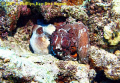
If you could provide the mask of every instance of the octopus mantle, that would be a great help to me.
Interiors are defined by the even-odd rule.
[[[87,63],[88,61],[87,51],[89,46],[88,30],[87,28],[84,24],[80,22],[81,23],[65,24],[61,25],[56,27],[56,31],[52,34],[51,39],[51,50],[54,56],[55,56],[60,59],[65,60],[77,60],[83,63]]]

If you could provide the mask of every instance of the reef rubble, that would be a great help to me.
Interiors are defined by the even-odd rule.
[[[49,54],[47,55],[33,54],[29,52],[26,51],[25,54],[19,52],[15,52],[12,50],[10,50],[7,48],[0,47],[0,53],[1,51],[0,58],[1,64],[0,68],[1,67],[0,71],[2,71],[2,75],[1,76],[0,81],[6,81],[4,80],[7,79],[17,79],[21,82],[32,82],[32,81],[36,82],[40,82],[44,83],[47,82],[51,83],[55,83],[59,81],[64,81],[68,82],[73,81],[73,80],[78,82],[79,83],[85,82],[88,83],[90,82],[90,79],[88,78],[94,78],[96,74],[95,70],[89,68],[89,65],[79,64],[78,62],[70,61],[62,61],[57,59]],[[11,80],[11,82],[17,82],[17,80]],[[64,76],[62,78],[58,77],[60,76]],[[7,61],[5,60],[8,59]],[[1,79],[4,78],[5,78],[5,79]],[[82,75],[81,73],[82,71]],[[64,77],[65,75],[65,79]]]
[[[59,1],[60,2],[68,2],[65,6],[53,5],[45,5],[39,6],[31,5],[33,6],[27,5],[14,5],[16,4],[9,5],[5,5],[0,6],[0,65],[0,82],[9,83],[68,83],[115,83],[120,83],[120,18],[119,5],[120,1],[118,0],[75,0],[75,2],[70,0],[66,1],[67,0],[55,0],[55,2]],[[16,2],[26,2],[24,1],[32,2],[32,0],[10,0]]]
[[[84,83],[82,82],[90,83],[95,77],[97,73],[95,72],[97,68],[97,72],[99,70],[104,70],[105,76],[111,79],[116,80],[120,79],[119,66],[118,62],[119,63],[120,62],[117,56],[113,54],[111,54],[104,50],[94,46],[92,46],[89,48],[90,60],[90,65],[86,64],[80,64],[76,61],[64,61],[56,59],[55,57],[49,54],[45,55],[41,54],[35,54],[31,53],[28,51],[18,49],[16,49],[20,51],[15,51],[9,48],[1,47],[0,46],[0,55],[1,67],[0,71],[2,71],[1,80],[1,81],[5,81],[5,79],[17,79],[22,82],[24,78],[25,83],[26,82],[42,82],[42,83],[46,82],[53,83],[65,81],[68,82],[76,81],[79,83]],[[16,81],[17,83],[17,80],[9,80],[14,82]],[[4,42],[1,41],[1,46]]]

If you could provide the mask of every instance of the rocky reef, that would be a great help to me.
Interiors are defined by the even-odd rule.
[[[52,83],[61,82],[63,81],[64,83],[65,81],[69,83],[71,81],[75,81],[79,83],[85,82],[89,83],[89,78],[94,78],[96,74],[96,73],[93,69],[89,69],[89,65],[79,64],[78,62],[68,61],[60,61],[55,58],[49,54],[45,55],[36,55],[26,51],[25,54],[22,54],[22,52],[18,54],[18,52],[14,52],[13,50],[10,50],[6,48],[2,48],[1,46],[0,51],[2,51],[0,55],[1,66],[1,71],[3,71],[3,72],[0,79],[2,80],[0,81],[6,81],[2,79],[2,77],[7,79],[11,79],[15,78],[19,80],[19,82],[41,82],[43,83],[48,82]],[[17,80],[11,80],[11,82],[18,82]],[[7,52],[8,54],[5,53]],[[82,71],[82,75],[81,73]]]
[[[117,15],[119,15],[120,14],[119,9],[120,6],[118,5],[120,2],[119,0],[114,0],[112,1],[113,5],[112,11]]]
[[[119,28],[119,21],[115,22],[112,22],[105,26],[104,29],[104,37],[107,41],[108,39],[109,44],[112,45],[117,45],[118,44],[120,39],[119,36],[120,35]]]
[[[59,0],[53,0],[51,1],[45,0],[49,3],[56,3],[54,4],[48,4],[46,5],[42,2],[46,1],[31,0],[11,0],[11,6],[9,0],[4,0],[4,2],[0,2],[0,61],[0,82],[5,83],[119,83],[120,81],[120,18],[119,5],[120,1],[118,0]],[[35,3],[37,1],[44,4],[40,5],[36,5]],[[26,2],[31,4],[21,4]],[[57,5],[63,3],[66,5]],[[16,3],[21,3],[17,5]]]
[[[119,79],[120,75],[120,71],[119,73],[120,68],[119,70],[120,64],[119,65],[120,61],[118,57],[118,56],[112,54],[107,52],[102,49],[96,48],[98,47],[93,47],[93,45],[90,49],[90,58],[89,56],[90,60],[91,63],[89,63],[93,66],[91,67],[96,67],[96,69],[100,70],[104,70],[104,72],[106,76],[107,77],[114,80]]]
[[[86,13],[86,9],[84,7],[80,6],[73,6],[65,5],[61,6],[55,5],[47,5],[49,6],[43,5],[41,8],[42,15],[43,15],[45,20],[49,21],[56,18],[63,17],[72,17],[83,22],[83,23],[87,23],[85,21],[89,20],[88,19],[88,15]]]

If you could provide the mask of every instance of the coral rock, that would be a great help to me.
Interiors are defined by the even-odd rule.
[[[109,53],[106,51],[102,49],[96,48],[98,47],[91,46],[89,52],[90,50],[89,54],[90,52],[90,57],[89,55],[90,61],[94,67],[97,67],[101,69],[105,68],[109,65],[113,65],[117,64],[118,60],[117,56],[116,56],[113,54]]]
[[[41,10],[43,17],[44,15],[45,20],[50,21],[50,20],[54,20],[54,18],[59,17],[70,17],[70,16],[83,22],[84,21],[85,21],[84,24],[86,23],[86,20],[88,20],[88,16],[86,12],[86,9],[84,7],[80,6],[70,6],[66,5],[60,6],[56,5],[58,6],[54,5],[48,5],[50,6],[46,5],[48,6],[44,5],[42,7],[41,5]]]
[[[120,15],[120,5],[117,4],[120,4],[120,0],[113,0],[112,3],[113,3],[112,7],[113,5],[112,12],[116,15]]]
[[[12,32],[14,30],[15,30],[17,23],[18,18],[19,20],[20,15],[26,16],[24,15],[29,15],[31,12],[30,8],[27,8],[27,5],[23,5],[25,6],[18,4],[19,5],[13,4],[9,5],[11,4],[5,4],[1,6],[0,7],[0,13],[1,11],[0,16],[0,28],[1,26],[3,30],[1,31],[5,31],[4,30]],[[10,1],[6,0],[7,3],[11,3],[9,2],[16,3],[22,3],[22,1],[20,0],[14,0]]]
[[[113,80],[119,80],[120,78],[120,60],[117,64],[113,65],[106,66],[108,67],[105,69],[104,68],[104,72],[107,78],[109,78]]]
[[[49,38],[43,33],[43,29],[42,26],[38,25],[40,26],[36,25],[33,27],[33,34],[30,40],[30,44],[34,52],[35,53],[40,54],[44,53],[42,54],[48,54],[49,50],[48,52],[48,47],[50,43]]]
[[[98,14],[99,12],[102,16],[106,11],[107,9],[107,11],[111,9],[111,1],[113,0],[91,0],[89,1],[88,1],[86,5],[87,9],[89,15]]]
[[[28,15],[32,12],[31,11],[30,8],[27,8],[27,5],[23,5],[25,6],[21,5],[21,12],[20,12],[23,16]]]
[[[117,80],[120,79],[120,61],[116,55],[109,53],[106,51],[102,49],[96,48],[98,47],[91,46],[90,49],[90,53],[89,51],[90,54],[89,59],[90,57],[91,66],[93,66],[95,68],[102,70],[104,70],[104,72],[107,78],[109,78],[113,80]]]
[[[55,18],[53,17],[63,16],[65,15],[61,13],[61,6],[56,5],[58,6],[52,5],[47,6],[49,5],[42,5],[41,8],[42,15],[44,16],[45,20],[50,21],[48,20]]]
[[[119,27],[118,27],[118,29],[117,29],[117,23],[116,22],[112,22],[110,23],[104,27],[104,38],[109,41],[108,42],[110,45],[117,45],[120,42],[120,31],[119,31],[120,30]],[[119,25],[118,26],[119,26]]]
[[[89,41],[87,40],[89,40],[88,36],[87,27],[82,23],[75,23],[73,24],[67,24],[59,26],[56,27],[56,31],[52,34],[51,39],[51,50],[54,55],[60,59],[67,60],[77,60],[78,58],[78,57],[80,58],[78,59],[84,63],[88,62],[87,61],[87,50],[89,45]]]
[[[80,64],[76,61],[64,61],[58,60],[54,57],[49,54],[50,55],[41,55],[29,53],[29,52],[25,50],[25,52],[22,51],[22,54],[18,52],[14,52],[14,51],[7,48],[0,47],[0,66],[2,71],[0,73],[0,79],[2,78],[9,79],[9,82],[6,83],[10,83],[12,80],[12,83],[22,83],[24,81],[26,83],[34,83],[30,81],[35,81],[37,83],[65,83],[63,82],[69,83],[73,83],[74,80],[74,83],[90,83],[89,80],[90,82],[89,78],[94,78],[93,73],[94,75],[96,74],[95,70],[91,69],[90,69],[89,65],[81,64]],[[5,59],[9,59],[10,61],[11,62],[4,63],[3,60]],[[18,79],[17,81],[14,79]],[[19,44],[16,45],[19,46]],[[24,56],[19,56],[22,55]]]
[[[81,64],[80,64],[76,61],[59,61],[58,66],[59,70],[60,69],[59,73],[61,73],[57,75],[59,75],[56,81],[57,81],[57,83],[61,82],[74,83],[90,83],[89,80],[90,82],[89,78],[94,78],[96,74],[95,70],[89,68],[89,65]],[[71,82],[73,81],[77,81],[78,79],[78,82]]]
[[[86,23],[86,22],[88,19],[89,18],[86,12],[86,9],[84,7],[80,6],[71,6],[63,5],[65,6],[61,6],[61,12],[64,13],[65,16],[68,17],[72,17],[72,18],[82,21],[85,25]]]
[[[77,5],[81,5],[82,4],[84,0],[62,0],[62,2],[67,4],[68,5],[72,5],[70,6]]]

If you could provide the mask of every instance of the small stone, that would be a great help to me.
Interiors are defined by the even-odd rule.
[[[116,50],[114,54],[118,56],[120,55],[120,50],[117,50],[117,52]]]

